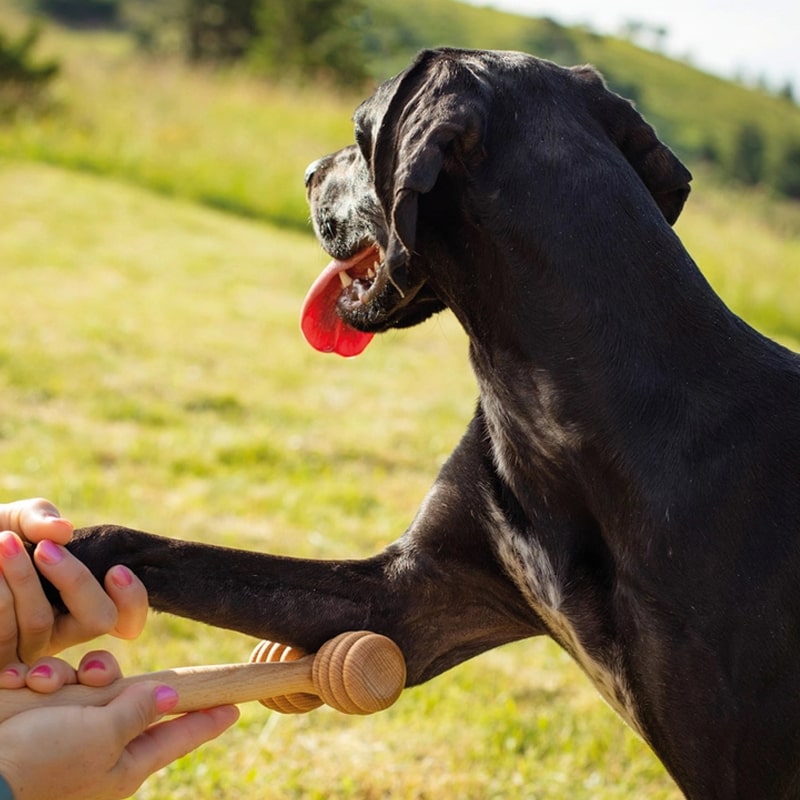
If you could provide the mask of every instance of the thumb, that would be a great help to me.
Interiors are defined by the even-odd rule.
[[[26,500],[16,501],[0,506],[0,527],[12,530],[30,542],[37,542],[43,539],[49,539],[60,544],[65,544],[70,540],[73,530],[72,524],[61,516],[57,508],[49,501],[43,498],[35,498]]]
[[[138,682],[128,687],[115,698],[107,704],[106,710],[110,715],[110,721],[118,737],[118,741],[124,746],[128,744],[177,705],[178,695],[174,689],[166,685],[150,681]]]

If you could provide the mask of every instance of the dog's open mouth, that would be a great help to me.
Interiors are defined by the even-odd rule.
[[[346,259],[333,259],[311,286],[304,301],[301,313],[301,329],[308,343],[319,351],[348,357],[360,354],[378,332],[415,325],[445,307],[420,272],[408,270],[405,264],[393,269],[386,263],[383,249],[371,242]]]
[[[362,352],[373,338],[373,333],[360,331],[349,325],[342,319],[341,312],[347,315],[356,312],[382,290],[387,278],[380,269],[382,254],[378,245],[368,245],[346,260],[333,259],[314,282],[306,296],[301,313],[301,329],[306,339],[312,347],[323,352],[334,352],[343,356],[355,356]]]

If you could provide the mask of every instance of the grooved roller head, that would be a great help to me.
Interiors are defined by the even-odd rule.
[[[396,701],[405,686],[406,670],[404,658],[399,648],[391,639],[368,631],[343,633],[323,645],[315,657],[312,667],[312,680],[323,701],[337,710],[350,714],[368,714],[387,709]]]

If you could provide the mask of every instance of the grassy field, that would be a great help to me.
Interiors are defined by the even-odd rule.
[[[82,41],[55,33],[68,56],[56,112],[0,131],[0,233],[4,334],[0,339],[2,498],[48,495],[78,524],[113,521],[170,535],[274,552],[325,558],[371,554],[402,532],[471,415],[476,395],[463,335],[448,314],[413,330],[383,335],[358,359],[346,361],[313,353],[299,337],[297,315],[304,292],[327,260],[302,222],[302,172],[306,163],[350,139],[349,113],[355,101],[318,90],[300,95],[234,75],[191,72],[174,64],[145,64],[132,57],[115,37]],[[575,665],[550,642],[532,641],[498,649],[406,694],[386,713],[360,720],[325,710],[289,718],[249,705],[235,730],[157,775],[136,795],[141,800],[277,798],[379,798],[673,800],[680,796],[648,750],[602,702]],[[795,346],[800,340],[800,210],[761,197],[723,192],[701,177],[677,230],[725,300],[757,327]],[[129,673],[179,665],[245,660],[254,642],[242,636],[155,614],[136,644],[109,642]]]

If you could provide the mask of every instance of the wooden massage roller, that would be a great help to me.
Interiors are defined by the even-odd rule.
[[[315,655],[305,655],[289,647],[265,641],[256,647],[248,663],[176,668],[123,678],[106,687],[68,685],[51,694],[38,693],[26,688],[0,691],[0,721],[31,708],[70,705],[99,706],[106,704],[133,682],[152,681],[168,684],[179,693],[178,705],[169,713],[176,714],[223,705],[259,700],[270,709],[287,713],[302,713],[326,704],[343,713],[364,715],[384,710],[394,703],[405,686],[406,670],[402,652],[392,640],[375,633],[361,631],[344,633],[324,643]]]

